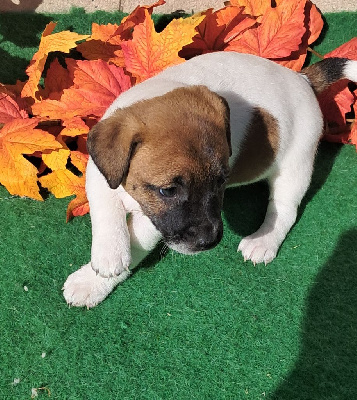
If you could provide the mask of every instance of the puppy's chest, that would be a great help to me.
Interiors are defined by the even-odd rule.
[[[228,182],[228,186],[234,186],[257,181],[265,177],[270,168],[274,164],[279,148],[280,136],[279,125],[277,119],[267,111],[261,108],[255,108],[247,125],[241,139],[237,149],[233,149],[233,155],[230,163],[231,169],[230,176]],[[232,130],[232,135],[236,134]]]

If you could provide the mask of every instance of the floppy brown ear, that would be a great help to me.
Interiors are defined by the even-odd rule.
[[[231,136],[230,123],[230,110],[229,105],[226,99],[220,95],[215,92],[211,91],[208,87],[199,85],[197,86],[193,86],[189,89],[194,90],[198,90],[203,98],[206,98],[210,105],[214,107],[216,114],[216,119],[220,124],[224,124],[224,128],[226,136],[228,146],[229,150],[229,156],[233,155],[232,154]]]
[[[224,107],[224,111],[225,127],[227,141],[229,148],[229,156],[233,155],[232,154],[231,136],[230,123],[230,109],[227,101],[224,97],[220,96],[219,96],[221,100]]]
[[[112,116],[97,123],[91,130],[88,135],[87,146],[89,154],[92,158],[96,166],[106,179],[111,189],[116,189],[126,177],[129,168],[130,160],[137,146],[140,142],[140,123],[132,116],[126,114],[124,110],[117,110]]]

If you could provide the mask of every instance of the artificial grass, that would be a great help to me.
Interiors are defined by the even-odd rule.
[[[267,203],[267,189],[263,183],[227,191],[224,209],[225,234],[221,243],[214,250],[191,257],[171,252],[162,257],[159,249],[102,304],[91,310],[68,308],[62,296],[61,287],[67,276],[90,259],[90,223],[88,215],[65,224],[66,199],[60,200],[50,197],[44,203],[11,196],[0,186],[0,244],[1,292],[0,399],[30,399],[32,388],[37,388],[38,398],[56,399],[265,399],[288,400],[357,399],[357,281],[356,152],[352,146],[321,143],[312,184],[301,208],[298,220],[283,245],[276,260],[267,266],[244,263],[236,248],[241,237],[254,231],[262,221]],[[22,77],[26,62],[36,49],[40,33],[53,16],[25,15],[0,16],[2,62],[0,82],[11,82]],[[326,15],[329,27],[316,51],[331,50],[357,34],[356,13]],[[87,33],[92,20],[104,23],[115,22],[116,14],[103,13],[87,14],[75,9],[70,15],[56,15],[61,30],[72,26],[79,33]],[[15,36],[3,27],[5,19],[7,26],[18,29]]]

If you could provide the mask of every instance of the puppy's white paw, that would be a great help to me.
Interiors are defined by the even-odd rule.
[[[273,235],[269,234],[259,236],[255,233],[242,239],[238,247],[238,251],[242,253],[244,260],[251,260],[253,264],[262,263],[268,264],[276,257],[279,247],[276,239],[274,239]]]
[[[98,243],[92,247],[91,262],[92,267],[94,271],[102,277],[107,278],[114,277],[118,276],[125,271],[129,272],[129,268],[131,261],[131,251],[129,241],[128,244],[120,246],[117,245],[113,246],[108,246],[108,244],[102,245]]]
[[[122,282],[130,275],[130,271],[124,271],[118,276],[111,278],[104,278],[97,274],[92,268],[90,263],[88,263],[70,275],[68,277],[63,287],[63,294],[66,301],[69,305],[77,306],[80,307],[85,306],[88,308],[92,308],[105,299],[118,283]]]

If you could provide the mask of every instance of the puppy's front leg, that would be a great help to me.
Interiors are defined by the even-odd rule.
[[[90,212],[92,229],[91,265],[94,271],[105,278],[114,277],[129,269],[131,261],[130,242],[129,233],[126,220],[126,216],[127,212],[124,207],[122,199],[122,188],[120,187],[116,190],[110,189],[104,177],[99,171],[91,158],[89,158],[86,174],[86,190],[90,208]]]
[[[67,303],[74,306],[85,306],[89,308],[93,307],[105,299],[116,286],[127,278],[130,274],[129,270],[124,270],[120,275],[109,278],[105,278],[97,274],[92,268],[91,263],[88,263],[70,275],[65,282],[63,289],[63,293]],[[133,211],[133,213],[129,218],[128,223],[131,243],[132,261],[130,268],[132,269],[136,267],[156,245],[161,236],[148,218],[139,211]]]

